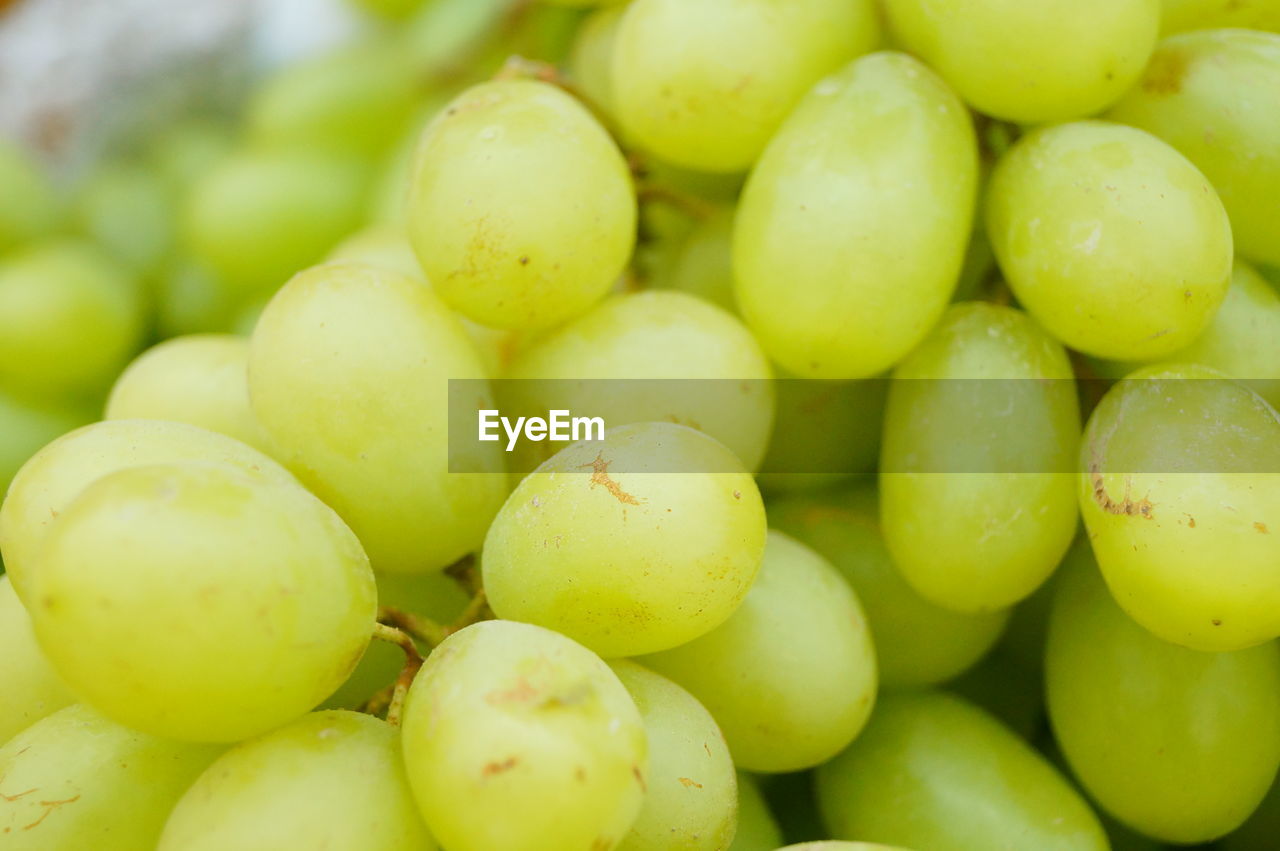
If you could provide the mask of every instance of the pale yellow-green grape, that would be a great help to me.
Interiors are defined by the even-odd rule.
[[[20,468],[40,449],[58,437],[84,424],[95,417],[75,406],[48,404],[15,397],[0,390],[0,500]]]
[[[235,140],[233,129],[224,119],[206,116],[195,116],[158,130],[155,136],[148,140],[147,157],[150,164],[168,183],[172,190],[181,193],[198,180],[205,171],[213,167],[232,150]]]
[[[352,230],[361,220],[368,181],[367,166],[357,159],[306,148],[234,152],[208,172],[192,188],[181,215],[181,236],[193,255],[210,266],[227,287],[242,297],[276,290],[301,269],[320,260],[333,244]]]
[[[112,719],[153,735],[192,741],[235,741],[264,733],[313,709],[338,688],[361,658],[372,631],[376,607],[375,581],[359,542],[335,513],[299,486],[241,472],[228,465],[191,462],[126,469],[106,476],[87,487],[60,516],[44,543],[31,588],[31,614],[37,637],[55,670],[77,695]]]
[[[93,244],[69,239],[58,239],[31,245],[0,260],[0,384],[39,396],[52,396],[101,392],[141,342],[143,327],[141,298],[138,286],[125,269]]]
[[[738,809],[737,779],[732,758],[723,736],[713,717],[692,695],[668,679],[628,660],[618,660],[610,665],[635,702],[641,714],[648,743],[649,771],[643,806],[631,828],[618,847],[619,851],[723,851],[734,836]]]
[[[14,592],[7,576],[0,575],[0,646],[5,650],[0,656],[0,690],[5,696],[0,705],[0,746],[41,719],[72,703],[74,698],[52,668],[37,644],[29,616]],[[0,793],[11,794],[9,790],[0,785]],[[0,819],[5,810],[0,803]]]
[[[176,201],[171,187],[159,172],[138,163],[120,161],[106,163],[89,176],[74,198],[71,214],[74,228],[104,249],[120,262],[140,275],[148,276],[157,271],[172,247],[175,237],[174,221]]]
[[[1122,609],[1164,640],[1205,651],[1237,650],[1280,636],[1280,470],[1280,418],[1259,396],[1206,367],[1148,367],[1112,388],[1093,412],[1085,432],[1078,491],[1085,524],[1103,575]]]
[[[50,180],[37,163],[17,144],[6,139],[0,139],[0,255],[26,242],[47,236],[55,229],[61,216],[60,201]]]
[[[653,286],[683,291],[703,298],[731,312],[737,311],[733,288],[732,255],[733,214],[732,208],[718,208],[697,223],[673,257],[667,274],[652,282]]]
[[[615,40],[626,6],[622,4],[610,6],[593,12],[580,24],[568,57],[568,73],[595,107],[613,116],[613,86],[612,65]]]
[[[1028,124],[1063,121],[1090,116],[1117,100],[1138,77],[1155,44],[1160,18],[1160,0],[1038,0],[1034,4],[1015,0],[886,0],[885,9],[891,30],[904,47],[928,62],[976,110],[1001,119]]]
[[[345,711],[315,712],[261,737],[239,745],[222,755],[199,777],[173,808],[157,847],[158,851],[276,851],[287,848],[360,849],[364,851],[435,851],[436,847],[423,823],[410,791],[400,753],[400,734],[394,727],[372,716]]]
[[[169,812],[194,779],[217,757],[220,747],[163,740],[120,726],[79,703],[65,708],[23,731],[0,749],[0,851],[138,851],[155,847]]]
[[[736,454],[746,469],[755,471],[764,455],[773,423],[774,395],[771,364],[747,328],[733,315],[697,297],[674,291],[650,291],[614,297],[522,350],[505,375],[499,393],[504,408],[523,415],[544,415],[551,408],[602,417],[609,428],[646,421],[664,421],[690,426],[716,438]],[[526,443],[531,462],[524,469],[535,466],[560,448],[556,443]]]
[[[424,574],[392,574],[380,573],[376,575],[379,608],[386,607],[428,618],[441,625],[450,625],[461,615],[470,600],[457,581],[443,573],[432,572]],[[324,704],[325,708],[359,709],[376,693],[395,682],[405,663],[404,650],[393,644],[382,641],[371,641],[361,660],[346,681]]]
[[[721,627],[687,644],[641,660],[686,688],[710,710],[725,734],[737,766],[751,771],[790,772],[820,764],[836,754],[858,735],[872,709],[877,689],[877,669],[872,640],[859,600],[840,574],[821,555],[782,533],[771,531],[759,576],[739,609]]]
[[[172,338],[148,350],[131,363],[116,381],[107,403],[105,419],[148,419],[184,422],[232,437],[269,454],[271,450],[268,439],[250,408],[247,373],[249,341],[240,336],[208,334]]]
[[[103,476],[131,467],[192,461],[220,464],[282,483],[297,483],[293,476],[273,460],[237,440],[183,423],[146,420],[117,420],[91,424],[58,438],[35,454],[15,475],[0,509],[0,550],[15,591],[30,604],[38,599],[28,593],[27,585],[41,569],[40,550],[57,520],[84,488]]]
[[[928,338],[895,369],[890,387],[880,464],[881,517],[885,540],[903,577],[924,597],[939,606],[970,613],[1000,610],[1028,596],[1053,572],[1073,538],[1077,524],[1074,465],[1081,427],[1072,369],[1063,348],[1026,315],[1013,308],[978,302],[953,305]]]
[[[1280,782],[1275,782],[1262,802],[1250,817],[1236,830],[1219,840],[1215,846],[1223,851],[1270,851],[1274,847],[1275,837],[1280,835]]]
[[[986,713],[956,696],[926,691],[883,695],[867,729],[845,752],[817,770],[816,790],[825,822],[834,836],[864,839],[930,851],[975,851],[979,849],[1035,849],[1039,851],[1106,851],[1109,843],[1096,817],[1072,787],[1044,758]]]
[[[921,596],[904,579],[889,554],[880,531],[876,490],[867,484],[850,489],[791,496],[769,501],[767,511],[771,524],[814,548],[831,562],[852,585],[864,609],[874,642],[881,685],[890,689],[939,683],[953,678],[974,665],[996,643],[1009,616],[1007,611],[967,615],[937,606]]]
[[[1162,0],[1161,30],[1166,33],[1227,27],[1280,32],[1280,6],[1272,0]]]
[[[977,169],[975,139],[968,112],[942,81],[920,62],[897,53],[878,53],[858,60],[815,86],[772,139],[748,180],[736,215],[733,262],[738,306],[770,356],[787,370],[805,378],[859,378],[872,376],[892,366],[920,341],[940,316],[955,286],[970,233]]]
[[[222,332],[227,330],[237,309],[236,297],[208,265],[190,256],[180,255],[170,259],[161,269],[155,284],[156,331],[163,338],[188,334]]]
[[[1137,624],[1116,605],[1098,571],[1086,544],[1074,549],[1056,586],[1047,650],[1046,675],[1049,714],[1058,743],[1074,773],[1093,800],[1127,826],[1167,842],[1190,844],[1214,840],[1239,826],[1263,799],[1280,765],[1280,654],[1275,641],[1234,652],[1204,653],[1164,642]]]
[[[1190,344],[1207,326],[1225,296],[1231,272],[1232,236],[1226,212],[1208,180],[1175,149],[1141,130],[1103,122],[1079,122],[1036,130],[1019,141],[995,168],[986,198],[987,231],[1004,275],[1021,305],[1063,343],[1088,354],[1111,359],[1150,360],[1165,357]]]
[[[773,430],[758,480],[762,488],[771,492],[810,491],[833,486],[856,475],[873,473],[878,460],[885,404],[889,385],[888,380],[877,378],[858,381],[826,381],[782,375],[776,385],[776,416]]]
[[[754,481],[735,456],[720,443],[693,428],[667,423],[642,423],[610,429],[603,440],[585,440],[567,446],[519,483],[495,518],[485,540],[482,560],[484,584],[491,606],[500,617],[535,623],[561,632],[607,657],[628,656],[664,650],[690,641],[722,624],[742,602],[758,572],[767,535],[764,509]]]
[[[258,87],[246,107],[246,130],[249,143],[265,147],[308,150],[319,149],[361,156],[379,155],[397,141],[407,126],[416,106],[415,82],[406,56],[385,38],[373,38],[342,46],[285,67]]]
[[[737,776],[738,792],[738,812],[737,829],[728,851],[775,851],[783,840],[778,824],[769,809],[759,788],[759,784],[755,777],[741,772]]]
[[[433,652],[414,681],[404,710],[403,751],[410,783],[426,823],[442,846],[450,851],[604,851],[617,847],[640,812],[649,775],[646,736],[640,712],[615,674],[597,656],[564,636],[532,625],[488,620],[453,634]]]
[[[879,36],[875,6],[868,0],[798,0],[781,4],[764,0],[635,0],[627,8],[613,41],[611,74],[613,106],[627,133],[643,148],[672,163],[694,169],[721,172],[744,171],[751,166],[792,107],[817,80],[875,46]]]
[[[378,570],[412,572],[442,568],[477,549],[506,492],[500,447],[496,443],[474,450],[474,461],[484,472],[450,473],[448,435],[449,379],[471,379],[481,389],[485,369],[458,322],[423,283],[390,271],[356,264],[328,264],[301,273],[277,293],[260,318],[253,333],[249,363],[249,385],[253,408],[283,462],[352,526]]]
[[[410,191],[408,223],[411,240],[429,280],[443,299],[462,314],[487,326],[506,328],[545,328],[572,318],[603,297],[623,269],[635,243],[636,202],[626,164],[616,145],[591,114],[568,94],[549,84],[526,80],[505,80],[476,85],[451,102],[428,128],[419,146]]]
[[[1217,191],[1229,215],[1236,249],[1241,255],[1261,263],[1280,264],[1280,111],[1274,107],[1280,100],[1280,34],[1238,30],[1216,30],[1181,34],[1161,41],[1138,85],[1110,111],[1109,118],[1147,130],[1175,147],[1202,171]],[[1276,25],[1280,29],[1280,4],[1274,4]]]

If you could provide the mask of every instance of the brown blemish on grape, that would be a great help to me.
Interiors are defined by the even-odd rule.
[[[1140,516],[1147,519],[1152,519],[1153,503],[1146,497],[1139,500],[1132,499],[1130,495],[1130,482],[1126,478],[1125,496],[1118,501],[1112,499],[1106,492],[1102,475],[1095,466],[1091,471],[1092,494],[1095,502],[1107,513],[1124,516]]]
[[[514,702],[527,702],[538,695],[538,690],[522,675],[517,681],[515,685],[508,689],[489,692],[484,699],[492,705]]]
[[[44,812],[41,815],[36,821],[23,827],[24,832],[38,827],[54,810],[62,806],[73,803],[80,799],[81,795],[76,795],[71,798],[62,800],[50,801],[40,801],[39,805],[45,808]]]
[[[1174,49],[1165,49],[1152,57],[1142,84],[1143,91],[1160,95],[1175,94],[1181,91],[1183,79],[1189,64],[1189,58],[1184,52]]]
[[[1196,521],[1194,517],[1189,514],[1185,514],[1188,519],[1188,526],[1193,529],[1196,528]]]
[[[597,837],[592,844],[591,851],[609,851],[614,845],[613,841],[605,837]]]
[[[1253,525],[1256,531],[1262,534],[1268,534],[1269,530],[1268,526],[1264,523],[1258,522],[1254,522]]]
[[[702,789],[703,785],[687,777],[680,777],[678,779],[681,784],[687,788],[695,788]]]
[[[741,499],[741,495],[740,491],[736,490],[733,491],[733,496],[735,500],[739,500]]]
[[[482,776],[486,777],[490,777],[502,774],[514,768],[519,762],[516,757],[509,757],[501,761],[493,761],[486,764],[482,770]]]
[[[1211,620],[1212,625],[1216,627],[1216,626],[1220,626],[1223,622],[1219,619],[1216,618]]]
[[[582,783],[586,783],[587,778],[586,773],[584,767],[578,766],[575,770],[575,778],[578,782]]]
[[[0,800],[11,803],[37,791],[35,787],[13,795],[7,795],[3,793],[0,793]]]
[[[589,467],[593,470],[590,482],[591,487],[598,485],[602,486],[621,503],[632,505],[641,505],[641,500],[622,490],[621,486],[608,475],[608,468],[611,462],[604,460],[600,452],[592,463],[579,466],[583,467]]]
[[[530,263],[530,259],[528,255],[522,255],[518,261],[522,266],[526,266]]]
[[[643,791],[647,794],[647,784],[642,773],[637,765],[633,764],[632,767],[632,772],[635,779]]]

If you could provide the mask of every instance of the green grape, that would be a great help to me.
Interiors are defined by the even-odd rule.
[[[221,332],[227,330],[236,309],[235,296],[210,267],[190,256],[180,255],[170,259],[160,271],[156,284],[156,331],[164,338],[189,334]]]
[[[842,382],[805,379],[783,376],[776,384],[776,416],[773,432],[758,480],[764,490],[781,493],[814,490],[833,486],[849,479],[852,474],[867,474],[874,471],[880,450],[882,424],[889,383],[881,379]]]
[[[134,851],[155,846],[170,810],[191,783],[219,753],[219,747],[162,740],[113,723],[80,704],[67,707],[28,728],[0,749],[0,851]]]
[[[38,164],[16,143],[0,137],[0,255],[26,242],[42,238],[52,233],[61,219],[60,201],[51,181]]]
[[[1060,341],[1087,354],[1113,359],[1152,360],[1167,356],[1193,342],[1207,326],[1226,294],[1232,264],[1232,230],[1221,202],[1204,176],[1177,151],[1142,130],[1101,122],[1080,122],[1041,129],[1026,135],[997,165],[990,182],[986,205],[988,233],[1000,265],[1018,301]]]
[[[627,5],[614,5],[594,11],[582,22],[575,37],[568,59],[568,73],[594,106],[613,116],[613,88],[612,65],[615,39]]]
[[[485,621],[453,634],[433,652],[413,683],[405,708],[402,748],[411,786],[428,825],[442,846],[452,851],[605,851],[616,847],[640,813],[648,776],[646,735],[640,712],[615,674],[596,655],[562,635],[534,626],[505,621]]]
[[[1272,107],[1280,100],[1280,35],[1239,30],[1188,32],[1161,41],[1141,80],[1109,113],[1111,119],[1147,130],[1176,148],[1203,172],[1218,193],[1230,217],[1236,251],[1258,263],[1280,263],[1280,111]],[[1280,4],[1275,5],[1275,25],[1280,29]]]
[[[1147,835],[1182,845],[1218,838],[1240,825],[1262,800],[1280,764],[1280,649],[1272,642],[1236,652],[1204,653],[1167,643],[1136,624],[1115,604],[1086,546],[1075,547],[1056,589],[1048,640],[1046,670],[1048,709],[1056,738],[1075,775],[1093,799],[1123,823]]]
[[[1239,828],[1219,840],[1215,847],[1223,851],[1270,851],[1274,847],[1275,837],[1280,835],[1280,782],[1275,782],[1271,787],[1267,795],[1255,811]]]
[[[421,283],[393,272],[354,264],[329,264],[302,272],[279,291],[264,311],[253,333],[249,362],[249,384],[253,408],[281,457],[303,482],[343,516],[359,536],[377,569],[390,572],[440,569],[478,548],[506,492],[500,449],[496,443],[474,453],[484,472],[450,474],[448,436],[448,379],[472,379],[478,387],[485,374],[480,359],[445,306]]]
[[[851,489],[785,497],[769,501],[767,509],[771,525],[803,541],[830,561],[853,587],[863,607],[874,641],[880,681],[885,688],[901,688],[944,682],[970,668],[993,647],[1008,619],[1008,611],[965,615],[928,602],[905,581],[886,548],[879,525],[879,510],[875,488],[863,485]]]
[[[287,66],[265,81],[255,92],[246,107],[246,130],[249,144],[271,148],[320,150],[366,157],[382,153],[399,139],[414,112],[416,96],[415,83],[407,57],[383,39],[375,37],[330,50]]]
[[[878,53],[861,59],[814,87],[773,138],[749,178],[736,216],[733,259],[739,308],[772,358],[793,374],[814,378],[864,378],[886,370],[919,343],[944,310],[960,271],[970,231],[977,172],[976,142],[967,110],[939,79],[915,59],[892,53]]]
[[[737,777],[738,797],[738,811],[737,830],[727,851],[775,851],[783,840],[781,832],[760,791],[758,782],[753,776],[740,772]]]
[[[107,403],[105,419],[148,419],[184,422],[232,437],[269,454],[272,447],[250,407],[247,374],[249,341],[239,336],[207,334],[172,338],[144,352],[117,379]]]
[[[889,394],[880,464],[881,516],[885,540],[903,577],[924,597],[939,606],[972,613],[1003,609],[1030,595],[1052,573],[1075,535],[1078,512],[1074,496],[1074,457],[1080,434],[1080,418],[1072,370],[1064,350],[1026,315],[1010,307],[971,302],[952,306],[927,339],[896,368]]]
[[[316,150],[237,151],[206,172],[192,188],[181,215],[181,236],[194,258],[207,264],[231,291],[243,297],[276,290],[295,273],[318,260],[360,221],[367,184],[366,166],[357,159],[341,157]]]
[[[718,851],[727,847],[735,832],[738,804],[737,781],[733,761],[720,729],[708,711],[689,693],[671,681],[632,662],[620,659],[610,665],[637,705],[643,721],[648,744],[649,772],[643,807],[629,831],[618,846],[619,851]]]
[[[58,438],[35,454],[17,473],[0,508],[0,543],[9,577],[17,594],[31,605],[38,599],[26,588],[41,568],[40,552],[52,527],[82,490],[101,477],[131,467],[186,461],[199,461],[222,464],[281,483],[296,483],[295,479],[278,463],[237,440],[187,424],[144,420],[118,420],[91,424]]]
[[[423,7],[426,0],[349,0],[354,7],[370,14],[393,21],[400,21],[411,17]]]
[[[174,217],[176,202],[171,188],[161,174],[140,164],[123,161],[108,163],[97,169],[80,188],[74,200],[71,214],[76,231],[95,242],[121,263],[140,275],[148,276],[156,272],[171,249],[175,239]]]
[[[628,6],[612,43],[612,102],[628,136],[662,159],[690,168],[721,173],[749,169],[788,113],[812,85],[853,58],[874,48],[879,36],[875,6],[868,0],[795,0],[786,4],[760,0],[636,0]]]
[[[1272,0],[1162,0],[1161,30],[1168,33],[1226,27],[1280,32],[1280,6]]]
[[[31,615],[38,640],[58,673],[77,695],[115,721],[154,735],[192,741],[235,741],[266,732],[311,710],[340,686],[362,656],[373,627],[376,605],[374,578],[358,541],[337,515],[297,485],[239,471],[229,465],[190,462],[124,469],[90,484],[61,515],[45,540],[31,591]]]
[[[1016,0],[886,0],[885,10],[892,31],[904,47],[927,61],[975,109],[1000,119],[1028,124],[1065,121],[1092,115],[1118,99],[1138,77],[1155,44],[1160,18],[1160,0],[1047,0],[1027,3]]]
[[[66,238],[28,246],[0,261],[0,384],[39,396],[61,396],[99,391],[105,387],[140,343],[143,329],[142,306],[138,287],[124,268],[91,244]]]
[[[409,198],[409,235],[428,279],[450,306],[479,323],[502,328],[545,328],[575,317],[604,296],[626,265],[634,243],[636,204],[626,164],[613,141],[589,113],[569,95],[549,84],[525,80],[504,80],[477,85],[456,98],[428,128],[419,146]]]
[[[747,770],[769,772],[795,771],[825,762],[852,741],[865,724],[876,696],[877,668],[870,632],[857,596],[829,562],[813,550],[779,532],[771,531],[760,573],[742,605],[723,625],[694,641],[644,659],[644,663],[686,688],[710,710],[725,734],[737,765]]]
[[[0,659],[0,685],[6,698],[0,705],[0,746],[41,719],[72,703],[74,698],[52,668],[37,644],[29,616],[13,590],[7,576],[0,575],[0,647],[4,647]],[[0,807],[0,819],[5,810]]]
[[[238,745],[218,758],[178,801],[165,826],[156,851],[273,851],[308,848],[361,849],[365,851],[435,851],[436,847],[420,817],[410,791],[400,755],[400,735],[394,727],[372,716],[343,711],[313,713],[261,737]]]
[[[1280,417],[1258,396],[1209,368],[1192,366],[1145,368],[1111,389],[1095,410],[1085,431],[1078,491],[1085,524],[1103,575],[1121,607],[1133,618],[1162,639],[1201,651],[1239,650],[1280,636],[1280,534]]]
[[[955,696],[927,691],[884,695],[866,730],[850,748],[817,771],[817,789],[820,807],[831,834],[936,851],[974,851],[978,849],[1035,849],[1039,851],[1107,851],[1107,838],[1095,815],[1064,778],[1033,749],[984,712]]]
[[[754,481],[729,450],[700,431],[668,423],[641,423],[610,429],[602,441],[583,441],[567,446],[519,483],[497,515],[485,539],[482,560],[484,585],[493,610],[501,617],[533,623],[557,630],[607,657],[638,655],[682,645],[722,624],[744,600],[760,566],[766,535],[765,513]]]
[[[148,163],[167,181],[171,190],[180,194],[231,152],[236,140],[232,128],[224,119],[197,116],[188,118],[161,130],[149,142],[147,150]]]
[[[730,312],[737,312],[733,291],[732,252],[733,212],[732,208],[718,208],[696,224],[675,254],[666,275],[652,282],[655,287],[672,289],[696,295]]]
[[[500,388],[504,406],[519,414],[540,414],[554,408],[600,416],[611,428],[631,423],[661,420],[691,426],[719,440],[737,455],[746,469],[755,471],[763,457],[772,426],[774,403],[771,365],[747,328],[733,315],[692,295],[668,291],[650,291],[614,297],[524,349],[511,365]],[[538,457],[526,469],[546,459],[557,449],[557,444],[525,442],[524,448]],[[594,379],[579,384],[575,379]]]
[[[549,5],[581,8],[612,5],[617,3],[621,0],[539,0],[539,2]]]
[[[0,499],[18,471],[38,450],[58,437],[84,424],[93,418],[71,406],[51,405],[19,398],[0,391]]]
[[[785,846],[777,851],[909,851],[898,846],[889,846],[875,843],[855,842],[836,840],[822,840]]]

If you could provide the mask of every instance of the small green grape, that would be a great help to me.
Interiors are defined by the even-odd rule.
[[[154,735],[183,740],[229,742],[264,733],[315,708],[345,680],[362,655],[372,631],[376,607],[374,579],[358,540],[334,513],[299,486],[241,472],[230,466],[193,462],[124,469],[91,483],[64,511],[46,538],[30,594],[36,636],[57,672],[78,696],[113,720]]]
[[[0,749],[0,848],[4,851],[134,851],[154,847],[172,807],[195,778],[217,757],[220,747],[163,740],[116,724],[82,704],[68,706],[18,734]]]
[[[1213,185],[1228,212],[1237,252],[1259,263],[1280,264],[1280,111],[1271,107],[1280,100],[1280,35],[1242,30],[1214,30],[1177,35],[1161,41],[1139,84],[1109,112],[1109,118],[1152,132],[1186,156]],[[1280,30],[1280,3],[1274,13],[1275,26]]]
[[[1200,30],[1225,27],[1280,32],[1280,7],[1271,0],[1162,0],[1161,29],[1163,33],[1175,33],[1190,30]]]
[[[737,830],[728,851],[775,851],[783,841],[781,831],[760,790],[758,781],[753,776],[739,772],[737,779],[739,804],[738,811]]]
[[[791,374],[811,378],[866,378],[886,370],[918,344],[942,313],[956,284],[970,232],[977,173],[976,143],[968,111],[932,71],[901,53],[878,53],[863,58],[817,84],[789,116],[758,161],[745,188],[735,222],[733,257],[737,303],[768,354]]]
[[[874,47],[878,37],[878,21],[870,0],[796,0],[782,4],[759,0],[634,0],[627,8],[613,40],[611,76],[613,104],[628,136],[662,159],[692,169],[720,172],[744,171],[751,166],[792,107],[817,80]]]
[[[871,636],[857,596],[828,561],[804,545],[779,532],[771,531],[759,576],[740,607],[723,625],[693,641],[640,661],[686,688],[710,710],[725,734],[737,766],[751,771],[788,772],[813,766],[830,759],[858,735],[872,710],[877,688],[877,668]]]
[[[766,537],[764,509],[752,478],[725,446],[695,429],[668,423],[643,423],[612,428],[602,441],[584,441],[567,446],[524,479],[510,495],[487,533],[482,558],[484,585],[494,612],[505,618],[530,622],[562,632],[606,657],[644,654],[684,644],[722,624],[743,601],[759,569]]]
[[[24,243],[42,238],[52,233],[58,224],[62,214],[60,200],[51,181],[41,168],[19,145],[6,139],[0,139],[0,255]]]
[[[987,192],[987,231],[1001,268],[1020,303],[1051,333],[1068,346],[1098,357],[1126,360],[1152,360],[1170,355],[1194,341],[1207,326],[1226,295],[1232,263],[1232,230],[1221,202],[1206,178],[1176,150],[1141,130],[1103,122],[1081,122],[1039,129],[1022,138],[996,166]]]
[[[315,712],[259,738],[238,745],[218,758],[178,801],[165,826],[156,851],[277,851],[284,848],[358,848],[364,851],[435,851],[436,847],[423,823],[410,791],[400,753],[400,735],[396,729],[373,716],[344,711]]]
[[[481,324],[503,328],[546,328],[577,316],[603,297],[625,267],[635,240],[636,202],[627,168],[618,147],[585,108],[564,92],[546,83],[507,79],[474,86],[449,104],[427,129],[418,148],[409,199],[409,234],[427,277],[448,305]]]
[[[866,730],[850,748],[818,769],[816,788],[824,820],[836,837],[856,837],[931,851],[969,851],[1000,848],[1036,849],[1040,851],[1106,851],[1110,845],[1097,818],[1066,780],[1035,751],[983,711],[955,696],[927,691],[884,695]]]
[[[0,646],[5,650],[0,656],[0,683],[7,697],[0,707],[0,745],[4,744],[26,728],[73,702],[74,698],[54,671],[37,644],[29,616],[12,588],[8,577],[0,574]]]
[[[176,237],[174,222],[176,203],[171,186],[160,173],[144,165],[127,161],[108,162],[93,172],[79,189],[72,203],[71,218],[77,231],[96,243],[129,269],[142,276],[149,276],[157,271],[173,246]]]
[[[648,776],[646,735],[639,710],[616,675],[596,655],[562,635],[535,626],[504,621],[486,621],[454,633],[431,654],[410,689],[404,715],[403,752],[411,787],[427,824],[442,846],[450,851],[586,851],[615,848],[640,813]]]
[[[1136,624],[1117,606],[1097,570],[1087,546],[1076,547],[1056,587],[1047,652],[1046,676],[1049,714],[1057,740],[1076,777],[1094,800],[1125,824],[1149,836],[1182,845],[1213,840],[1238,827],[1262,800],[1280,765],[1280,648],[1273,642],[1234,652],[1204,653],[1164,642]]]

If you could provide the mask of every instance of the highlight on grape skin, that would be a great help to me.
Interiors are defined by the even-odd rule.
[[[1172,851],[1276,851],[1280,832],[1280,7],[1276,0],[631,0],[0,0],[0,851]]]

